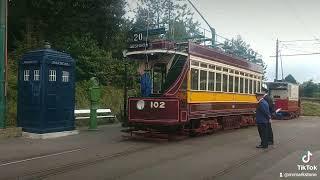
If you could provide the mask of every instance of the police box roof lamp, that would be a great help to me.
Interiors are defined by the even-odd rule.
[[[46,41],[45,43],[44,41],[44,48],[47,49],[51,49],[51,47],[50,43]]]

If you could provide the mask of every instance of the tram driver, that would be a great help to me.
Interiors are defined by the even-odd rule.
[[[142,61],[139,65],[138,72],[140,76],[141,95],[143,97],[150,97],[152,89],[150,88],[152,88],[152,84],[151,79],[149,73],[146,72],[146,64],[143,62]]]

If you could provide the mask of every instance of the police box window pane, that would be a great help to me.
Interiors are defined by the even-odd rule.
[[[40,70],[34,70],[34,81],[39,81],[40,79]]]
[[[198,90],[198,86],[199,74],[199,70],[195,69],[191,69],[191,89],[194,90]]]
[[[215,79],[215,73],[213,72],[209,72],[208,85],[208,90],[210,91],[214,91]]]
[[[207,90],[207,71],[205,71],[201,70],[200,73],[200,90]]]
[[[229,91],[227,92],[233,92],[233,85],[234,83],[233,84],[234,80],[233,82],[234,78],[233,76],[229,76]]]
[[[226,92],[227,92],[228,84],[228,75],[224,74],[223,75],[223,91]]]
[[[238,93],[239,91],[239,77],[236,76],[235,79],[235,85],[234,88],[235,86],[234,92]]]
[[[69,82],[69,72],[67,71],[62,71],[62,82]]]
[[[30,74],[30,70],[24,70],[24,81],[29,81]]]
[[[222,87],[222,80],[221,82],[222,75],[220,73],[216,73],[216,91],[221,91],[222,89],[221,85]]]
[[[56,81],[56,70],[49,70],[49,81]]]
[[[244,93],[244,79],[242,78],[240,78],[240,93]]]

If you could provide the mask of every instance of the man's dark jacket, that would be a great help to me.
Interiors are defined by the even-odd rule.
[[[262,98],[258,103],[258,105],[256,111],[256,120],[257,124],[261,123],[266,124],[264,123],[269,123],[269,121],[271,118],[271,114],[269,110],[269,106],[267,102],[267,101]]]

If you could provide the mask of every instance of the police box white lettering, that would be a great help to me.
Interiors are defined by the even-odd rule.
[[[165,102],[155,102],[151,101],[150,104],[151,109],[155,108],[158,109],[156,108],[163,109],[165,108]]]

